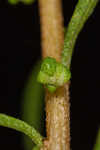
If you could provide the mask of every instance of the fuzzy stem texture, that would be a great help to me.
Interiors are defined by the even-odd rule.
[[[0,114],[0,126],[2,126],[14,129],[23,133],[27,135],[31,138],[34,143],[40,147],[42,146],[42,142],[43,138],[34,128],[23,121],[20,120],[12,117],[10,116],[4,115],[6,114]]]
[[[46,99],[45,97],[46,105],[46,122],[47,138],[44,142],[43,150],[70,150],[70,119],[69,115],[70,113],[69,107],[70,109],[69,100],[69,84],[66,84],[62,87],[58,88],[56,92],[53,94],[49,93],[46,89]],[[42,35],[41,33],[42,43],[42,54],[43,58],[47,57],[47,56],[55,58],[58,61],[60,61],[61,57],[61,50],[63,49],[64,35],[64,30],[62,13],[62,9],[61,0],[39,0],[40,19],[41,25],[41,29]]]
[[[75,8],[75,11],[74,11],[71,19],[68,26],[67,31],[65,35],[64,46],[62,53],[62,64],[63,64],[69,68],[70,68],[72,56],[74,48],[76,41],[77,38],[80,32],[84,26],[84,25],[89,17],[93,12],[96,6],[99,1],[100,0],[78,0],[78,2]]]

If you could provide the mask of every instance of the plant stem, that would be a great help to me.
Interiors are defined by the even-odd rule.
[[[20,120],[12,117],[10,116],[8,116],[4,114],[0,114],[0,126],[2,126],[14,129],[23,133],[27,135],[31,138],[34,143],[40,147],[42,146],[42,142],[43,138],[35,129],[23,121]]]
[[[70,111],[69,94],[69,84],[66,84],[62,87],[58,88],[54,94],[50,94],[47,90],[46,93],[46,118],[47,136],[47,142],[46,140],[44,144],[46,148],[47,145],[47,150],[70,150]]]
[[[41,25],[42,37],[42,54],[43,58],[48,56],[54,58],[58,61],[62,61],[62,65],[63,64],[69,68],[70,67],[73,50],[77,37],[79,33],[83,27],[86,21],[93,11],[98,1],[99,0],[79,0],[71,20],[68,26],[66,36],[65,34],[64,49],[62,52],[62,60],[60,60],[61,58],[61,52],[63,44],[63,39],[64,35],[63,30],[64,29],[62,20],[61,5],[61,0],[39,0],[40,14]],[[69,84],[65,84],[64,86],[59,88],[54,94],[50,94],[47,90],[46,93],[46,113],[47,117],[46,121],[47,133],[47,140],[44,141],[44,145],[43,150],[70,150],[70,114],[69,93]]]
[[[67,31],[65,36],[64,45],[64,50],[62,52],[62,63],[69,68],[71,63],[71,60],[72,56],[75,43],[78,36],[78,35],[82,29],[89,16],[91,15],[98,2],[98,0],[79,0],[77,4],[74,12],[70,22],[68,26]]]
[[[70,150],[70,118],[69,120],[70,112],[69,106],[70,108],[69,101],[69,84],[67,84],[62,87],[58,88],[57,91],[53,94],[52,94],[47,91],[46,92],[46,99],[45,97],[46,105],[46,122],[47,138],[44,142],[44,145],[43,150]],[[51,57],[55,58],[58,61],[60,61],[61,57],[61,50],[63,49],[64,35],[64,29],[63,22],[62,9],[61,0],[39,0],[40,18],[41,23],[42,39],[42,54],[43,58],[48,56]]]
[[[61,55],[61,50],[63,49],[64,35],[63,19],[62,14],[61,0],[39,0],[39,4],[40,18],[41,27],[42,35],[41,34],[42,42],[42,54],[43,58],[47,57],[47,56],[55,58],[58,61],[60,61]]]

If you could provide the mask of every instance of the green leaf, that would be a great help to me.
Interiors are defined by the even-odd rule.
[[[34,140],[34,142],[37,146],[41,147],[43,143],[42,144],[43,137],[34,129],[36,128],[34,128],[25,122],[23,121],[10,116],[8,116],[4,114],[1,114],[0,112],[0,126],[11,128],[21,132],[25,134],[30,137],[33,142]]]
[[[22,3],[26,5],[29,5],[35,2],[35,0],[8,0],[8,4],[9,2],[10,4],[15,5],[19,3]]]
[[[74,47],[78,36],[81,31],[83,28],[86,22],[89,17],[93,12],[96,6],[99,1],[100,0],[78,0],[78,2],[75,8],[74,12],[67,28],[67,31],[65,35],[64,43],[64,47],[62,53],[62,64],[68,67],[69,69],[70,67],[71,61]]]

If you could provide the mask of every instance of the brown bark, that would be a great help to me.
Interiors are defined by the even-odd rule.
[[[46,99],[45,97],[46,105],[46,122],[47,138],[48,139],[44,140],[44,145],[42,149],[40,150],[70,150],[70,116],[69,93],[69,82],[62,87],[58,88],[56,92],[53,94],[49,93],[46,89]],[[42,54],[43,58],[48,56],[53,57],[58,61],[60,61],[61,53],[62,48],[63,50],[64,34],[63,20],[62,13],[61,0],[39,0],[40,19],[42,36]]]
[[[46,113],[47,117],[46,119],[47,125],[46,123],[47,131],[47,141],[45,142],[46,148],[48,150],[69,150],[70,148],[70,127],[69,129],[70,116],[69,111],[70,113],[69,106],[70,106],[69,101],[69,84],[67,84],[62,87],[60,87],[54,94],[50,94],[47,90],[46,95]]]
[[[41,28],[42,34],[42,54],[43,58],[49,56],[53,57],[54,58],[59,61],[61,56],[61,51],[63,47],[64,35],[63,19],[62,14],[61,0],[39,0],[40,17]]]

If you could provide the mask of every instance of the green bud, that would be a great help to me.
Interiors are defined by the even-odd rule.
[[[48,57],[44,59],[42,64],[41,67],[41,71],[45,73],[49,76],[53,76],[56,70],[56,60],[53,58]]]
[[[47,86],[47,87],[50,92],[54,92],[55,91],[57,87],[61,86],[65,83],[70,80],[71,76],[70,70],[63,65],[63,64],[56,62],[56,60],[54,58],[48,57],[44,59],[42,65],[41,64],[41,69],[38,75],[38,76],[37,80],[41,83]]]
[[[52,85],[46,85],[46,86],[51,93],[54,93],[55,92],[57,87],[56,87]]]

